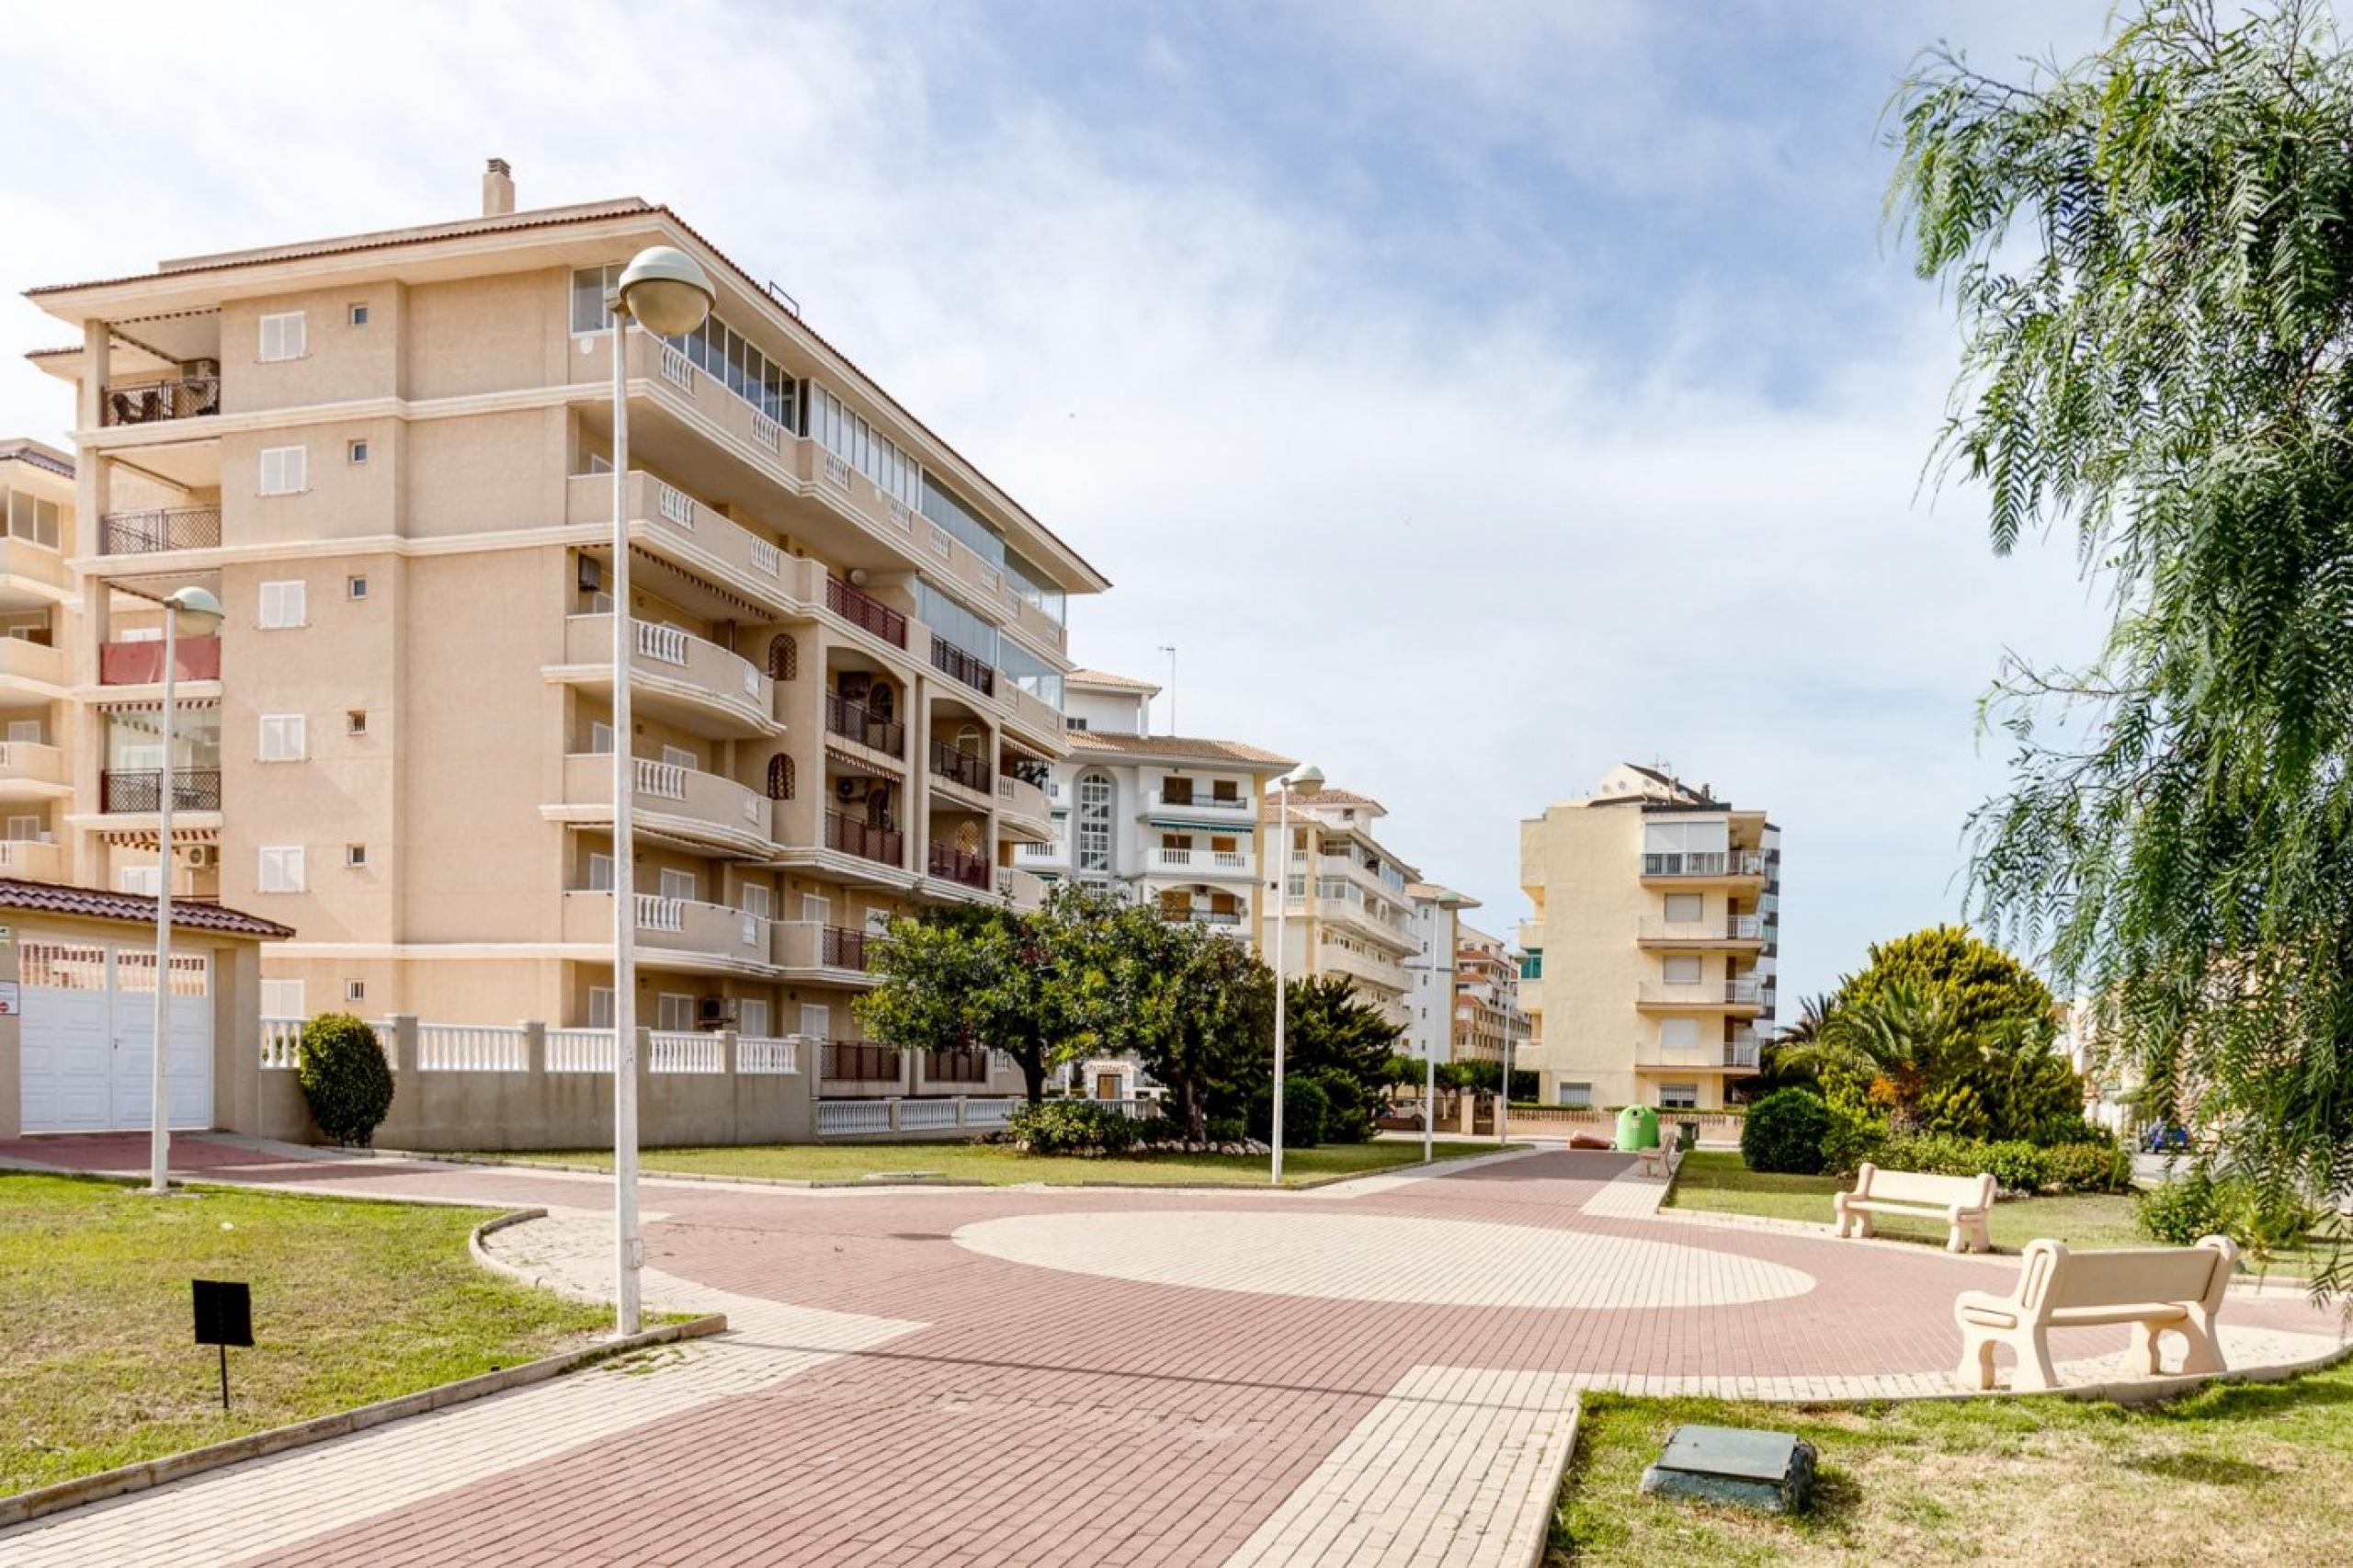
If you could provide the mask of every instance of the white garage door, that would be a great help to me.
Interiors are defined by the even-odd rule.
[[[155,957],[151,946],[27,940],[20,957],[22,1127],[29,1132],[149,1129],[155,996]],[[212,1011],[209,954],[173,954],[170,987],[169,1126],[199,1129],[211,1125]]]

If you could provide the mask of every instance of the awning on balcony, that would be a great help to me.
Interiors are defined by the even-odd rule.
[[[1254,836],[1258,824],[1255,819],[1245,818],[1229,824],[1210,823],[1206,824],[1199,819],[1168,820],[1147,818],[1147,826],[1156,830],[1240,838]]]
[[[160,712],[162,706],[161,699],[111,699],[101,695],[91,698],[91,706],[109,713],[150,711]],[[221,698],[217,695],[187,696],[175,693],[175,710],[182,711],[220,707]]]

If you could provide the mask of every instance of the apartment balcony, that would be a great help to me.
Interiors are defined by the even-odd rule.
[[[1744,915],[1711,921],[1682,922],[1645,916],[1639,920],[1637,938],[1641,947],[1660,949],[1756,951],[1765,944],[1765,926],[1756,915]]]
[[[995,890],[994,868],[980,855],[960,851],[948,845],[932,844],[927,850],[926,873],[932,878],[984,892]]]
[[[938,784],[947,786],[958,796],[983,812],[995,808],[994,772],[985,759],[936,740],[929,746],[928,773]]]
[[[0,839],[0,876],[37,881],[65,881],[65,851],[63,846],[46,839]]]
[[[783,727],[773,718],[772,683],[755,665],[734,653],[671,625],[634,619],[630,667],[633,698],[644,712],[697,733],[721,738],[779,733]],[[613,623],[610,614],[567,617],[563,665],[543,672],[551,677],[587,688],[610,694]]]
[[[222,543],[222,508],[218,504],[104,514],[100,520],[99,553],[112,556],[218,548]]]
[[[160,685],[163,676],[165,644],[161,639],[109,642],[100,646],[100,683],[107,686]],[[217,634],[176,639],[174,644],[176,681],[182,682],[219,680],[221,674],[221,639]],[[48,649],[48,665],[58,672],[53,679],[63,679],[62,650]]]
[[[100,812],[108,814],[155,814],[160,813],[165,773],[159,769],[107,770],[100,773]],[[175,813],[219,812],[222,808],[222,776],[219,769],[176,768],[172,773],[172,803]]]
[[[1043,790],[1010,773],[1000,771],[995,783],[1001,837],[1013,841],[1045,842],[1052,837],[1051,804]]]
[[[905,843],[903,830],[875,826],[860,819],[830,811],[825,814],[824,848],[892,869],[903,869],[905,864]]]
[[[1753,1015],[1769,1000],[1766,990],[1754,981],[1745,979],[1689,983],[1643,981],[1640,985],[1637,999],[1638,1008],[1657,1011],[1707,1011]]]
[[[1767,873],[1766,857],[1758,851],[1737,849],[1721,852],[1644,853],[1642,858],[1640,876],[1643,881],[1688,885],[1699,881],[1745,885],[1761,885]]]
[[[855,627],[900,650],[907,649],[909,639],[909,622],[905,614],[885,604],[844,579],[828,574],[824,580],[824,592],[827,608]]]
[[[996,672],[991,665],[950,642],[935,632],[930,638],[930,660],[934,668],[984,696],[995,696],[996,689]]]
[[[903,767],[907,750],[905,726],[898,721],[876,717],[866,706],[828,690],[824,699],[824,722],[829,736],[846,741],[876,757]]]
[[[1254,828],[1258,819],[1258,801],[1245,794],[1223,799],[1199,791],[1174,792],[1164,790],[1147,792],[1141,815],[1222,824],[1242,832]]]
[[[1146,852],[1145,869],[1151,875],[1221,880],[1255,881],[1256,872],[1256,854],[1248,850],[1216,850],[1206,848],[1180,848],[1153,847]]]
[[[1753,1033],[1733,1039],[1689,1045],[1669,1045],[1657,1040],[1637,1041],[1632,1057],[1637,1071],[1689,1071],[1737,1074],[1754,1074],[1759,1067],[1758,1044]]]
[[[26,540],[0,536],[0,608],[40,608],[69,597],[69,587],[63,556],[57,549]]]
[[[718,583],[777,614],[803,612],[816,604],[823,570],[815,562],[786,553],[776,542],[705,505],[685,490],[650,472],[632,471],[625,496],[632,538],[652,554]],[[568,481],[566,521],[574,525],[598,525],[608,538],[612,518],[612,475],[575,475]]]
[[[1049,886],[1044,880],[1029,872],[1008,867],[998,867],[995,871],[996,892],[1017,912],[1026,912],[1042,906]]]
[[[1219,934],[1247,941],[1250,936],[1246,914],[1243,909],[1222,910],[1198,904],[1181,910],[1163,903],[1159,909],[1164,919],[1207,927]]]
[[[768,971],[772,963],[769,922],[733,907],[642,892],[633,894],[635,915],[633,939],[640,960],[652,968],[716,972]],[[612,939],[614,895],[610,891],[568,891],[563,895],[563,938],[566,943],[608,946]]]
[[[1063,711],[1021,687],[1007,682],[1001,687],[1001,694],[1008,710],[1011,723],[1029,732],[1032,738],[1058,748],[1066,744],[1066,721]]]
[[[765,860],[772,852],[770,802],[761,794],[730,778],[649,758],[631,758],[634,781],[631,801],[634,827],[640,835],[703,852]],[[573,754],[564,758],[563,802],[542,809],[542,816],[577,823],[611,823],[614,758],[608,754]]]
[[[63,798],[73,792],[64,752],[60,747],[34,743],[0,742],[0,800],[14,801]]]
[[[1399,965],[1329,943],[1318,943],[1313,959],[1314,973],[1347,975],[1379,994],[1375,1000],[1392,999],[1411,988],[1411,975]]]
[[[790,972],[793,978],[824,980],[845,984],[871,984],[868,972],[868,935],[862,931],[813,921],[772,922],[772,962]]]
[[[218,375],[191,375],[107,384],[100,400],[101,424],[108,426],[126,426],[216,415],[221,409],[221,382]]]
[[[1414,942],[1406,936],[1403,917],[1374,911],[1359,898],[1324,894],[1313,898],[1291,897],[1288,902],[1290,911],[1296,915],[1310,915],[1318,919],[1346,924],[1367,937],[1402,952],[1413,949]]]

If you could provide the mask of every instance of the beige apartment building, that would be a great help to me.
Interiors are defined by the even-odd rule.
[[[1465,924],[1459,924],[1454,949],[1451,1060],[1501,1062],[1507,1050],[1516,1070],[1525,1070],[1529,1063],[1529,1022],[1519,1004],[1519,960],[1504,939]]]
[[[1519,1000],[1534,1028],[1528,1064],[1540,1072],[1540,1095],[1548,1104],[1711,1108],[1724,1105],[1727,1085],[1756,1072],[1758,1027],[1773,1018],[1780,857],[1779,831],[1761,811],[1735,807],[1659,769],[1621,763],[1590,795],[1555,804],[1521,825],[1521,881],[1536,910],[1520,935],[1524,954]]]
[[[0,876],[54,881],[63,874],[69,854],[62,840],[72,788],[69,761],[79,740],[78,710],[68,672],[67,653],[80,623],[81,587],[67,563],[76,551],[74,462],[67,455],[32,439],[0,439]]]
[[[1328,786],[1313,792],[1288,791],[1290,838],[1281,936],[1274,907],[1264,912],[1262,950],[1271,963],[1279,945],[1286,974],[1344,974],[1355,980],[1359,991],[1410,1033],[1415,1024],[1414,963],[1425,961],[1426,926],[1440,903],[1431,900],[1418,917],[1412,888],[1422,881],[1416,869],[1393,855],[1371,832],[1386,808],[1369,796]],[[1262,855],[1269,866],[1284,863],[1279,818],[1286,790],[1269,793],[1262,819]],[[1452,904],[1444,913],[1450,926]]]
[[[1065,597],[1104,589],[1106,579],[805,324],[794,304],[665,209],[635,199],[517,212],[508,172],[493,163],[480,215],[446,223],[169,260],[144,273],[30,292],[79,341],[32,358],[74,388],[78,473],[19,451],[5,482],[57,508],[54,544],[8,542],[6,614],[47,636],[10,644],[0,684],[28,750],[2,769],[39,847],[13,850],[29,871],[113,889],[153,885],[160,790],[175,791],[177,888],[294,927],[265,958],[265,1014],[299,1017],[335,1007],[460,1022],[598,1027],[610,1019],[612,759],[617,745],[633,759],[640,1019],[655,1028],[829,1040],[825,1074],[856,1092],[983,1079],[985,1062],[907,1065],[857,1043],[847,1004],[864,984],[865,939],[889,915],[926,903],[1036,899],[1015,847],[1051,838],[1047,770],[1063,757]],[[604,302],[621,265],[655,243],[686,250],[717,285],[712,318],[691,338],[615,337]],[[190,583],[216,592],[228,612],[218,636],[182,642],[176,733],[158,734],[154,597]],[[614,354],[626,354],[631,603],[613,604],[610,391]],[[635,733],[617,738],[609,725],[615,614],[626,614]]]

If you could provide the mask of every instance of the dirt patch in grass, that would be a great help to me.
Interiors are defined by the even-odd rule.
[[[2217,1387],[2163,1407],[2131,1408],[2059,1398],[1892,1403],[1859,1407],[1793,1406],[1587,1395],[1575,1454],[1555,1520],[1548,1563],[1917,1563],[2176,1564],[2207,1561],[2353,1562],[2353,1369],[2339,1367],[2286,1383]],[[1788,1519],[1639,1495],[1639,1479],[1675,1426],[1686,1422],[1794,1431],[1818,1447],[1823,1487],[1810,1516]]]
[[[11,1494],[516,1365],[597,1338],[610,1322],[607,1312],[520,1285],[475,1265],[465,1246],[470,1229],[497,1210],[417,1207],[203,1187],[160,1199],[112,1183],[0,1172],[0,1494]],[[244,1279],[252,1285],[255,1348],[230,1350],[232,1410],[220,1409],[217,1351],[193,1344],[190,1278]]]

